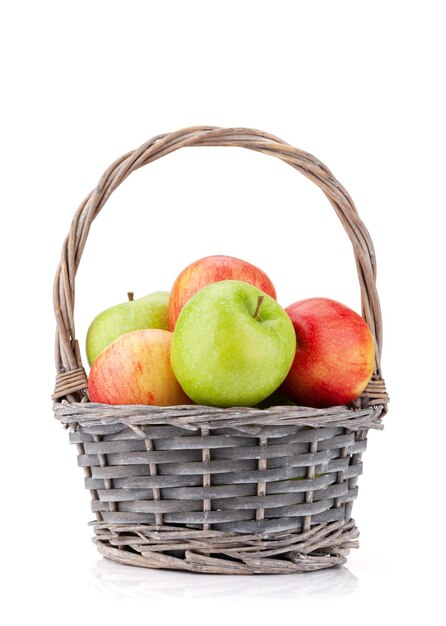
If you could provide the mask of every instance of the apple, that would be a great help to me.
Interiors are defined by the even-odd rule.
[[[221,407],[238,406],[254,406],[270,395],[285,379],[294,358],[296,342],[293,326],[285,310],[271,297],[252,285],[241,281],[226,280],[210,284],[194,294],[181,311],[174,330],[171,351],[171,362],[175,376],[186,393],[196,403]]]
[[[172,288],[169,303],[169,320],[170,330],[174,329],[176,321],[183,307],[193,294],[207,285],[224,280],[239,280],[253,285],[276,300],[276,291],[271,281],[265,273],[257,267],[243,260],[230,256],[216,255],[199,259],[185,268],[176,279]]]
[[[88,361],[90,366],[100,353],[118,337],[130,331],[151,328],[155,328],[169,330],[168,317],[168,311],[169,291],[158,291],[136,300],[133,299],[133,292],[128,293],[129,301],[111,307],[97,315],[88,329],[86,341],[86,349]]]
[[[90,371],[88,383],[89,398],[93,402],[122,405],[131,404],[138,404],[164,406],[191,404],[174,376],[170,362],[170,353],[172,333],[161,329],[144,329],[130,332],[122,335],[109,345],[95,360]]]
[[[294,303],[285,309],[294,325],[297,342],[296,354],[290,370],[281,388],[281,392],[299,405],[323,408],[331,406],[348,404],[360,395],[371,378],[374,368],[374,341],[368,325],[360,315],[343,304],[327,298],[311,298]]]

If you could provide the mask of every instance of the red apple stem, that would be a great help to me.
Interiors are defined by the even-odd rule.
[[[133,301],[134,299],[134,292],[129,292],[127,293],[128,297],[128,301]]]
[[[258,296],[256,308],[254,314],[254,319],[257,319],[258,315],[259,315],[260,309],[264,299],[264,297],[265,296],[262,295]]]

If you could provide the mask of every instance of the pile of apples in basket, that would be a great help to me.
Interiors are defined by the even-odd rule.
[[[139,404],[162,406],[197,404],[219,407],[253,406],[264,407],[287,404],[321,408],[350,403],[360,395],[371,378],[374,366],[374,343],[369,327],[360,315],[343,304],[327,298],[311,298],[292,303],[285,309],[277,302],[275,287],[264,272],[248,262],[228,256],[210,256],[193,262],[179,274],[170,292],[156,292],[136,300],[130,292],[128,302],[116,305],[100,313],[90,325],[86,340],[87,356],[91,366],[88,385],[90,401],[116,405]]]

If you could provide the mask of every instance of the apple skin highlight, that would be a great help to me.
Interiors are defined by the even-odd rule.
[[[327,298],[311,298],[294,303],[285,309],[293,324],[296,334],[297,345],[295,358],[288,374],[280,389],[282,393],[298,405],[320,408],[350,403],[360,395],[367,385],[373,373],[375,352],[373,338],[369,328],[364,319],[353,310],[338,302]]]
[[[95,360],[90,371],[88,385],[89,397],[92,402],[121,405],[134,404],[163,406],[192,404],[175,378],[170,361],[170,351],[172,335],[169,331],[158,329],[147,329],[133,331],[122,335],[109,345]]]
[[[171,290],[168,313],[170,330],[174,329],[178,317],[183,307],[195,293],[207,285],[225,280],[237,280],[251,284],[274,299],[277,300],[276,291],[273,284],[266,274],[259,268],[245,261],[234,257],[221,255],[215,255],[202,258],[188,265],[179,275],[176,279]]]

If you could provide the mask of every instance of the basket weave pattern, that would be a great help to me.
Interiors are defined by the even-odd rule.
[[[357,545],[358,532],[350,513],[357,494],[357,479],[362,471],[361,457],[369,428],[382,428],[381,422],[388,400],[380,368],[382,333],[380,308],[375,283],[376,268],[372,242],[349,195],[320,161],[275,137],[256,130],[197,127],[155,137],[135,151],[125,155],[110,166],[75,214],[55,278],[54,301],[57,324],[56,343],[56,385],[53,396],[55,416],[70,429],[70,441],[77,446],[79,465],[84,468],[86,488],[90,490],[95,521],[95,542],[102,555],[126,564],[219,573],[283,573],[313,570],[345,562],[349,549]],[[376,360],[374,377],[354,406],[322,409],[281,405],[265,409],[235,407],[227,409],[194,405],[177,407],[119,406],[92,403],[88,401],[87,380],[75,334],[74,317],[75,275],[92,222],[116,187],[134,170],[180,148],[190,146],[235,146],[251,149],[280,158],[316,183],[328,197],[352,242],[361,289],[363,315],[375,338]]]

